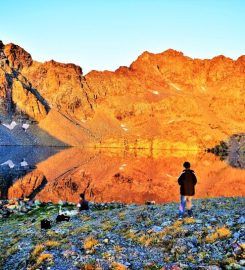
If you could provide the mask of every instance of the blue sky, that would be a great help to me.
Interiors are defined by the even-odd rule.
[[[223,54],[235,59],[245,53],[245,1],[239,0],[113,0],[0,0],[0,39],[5,43],[13,42],[25,48],[35,60],[42,61],[53,59],[62,62],[71,62],[80,65],[85,73],[93,69],[100,70],[114,70],[122,65],[128,66],[133,61],[145,50],[156,53],[172,48],[181,51],[186,55],[197,58],[210,58],[216,55]]]

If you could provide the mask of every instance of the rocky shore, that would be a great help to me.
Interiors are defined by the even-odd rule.
[[[97,269],[142,269],[146,270],[161,269],[208,269],[212,270],[225,269],[245,269],[245,216],[243,215],[245,203],[245,198],[237,197],[235,198],[213,198],[194,200],[194,218],[186,217],[180,220],[178,218],[178,203],[173,203],[157,205],[152,204],[144,205],[126,205],[119,203],[108,203],[102,204],[90,203],[90,211],[78,212],[76,205],[62,202],[60,204],[44,203],[37,201],[21,200],[1,201],[0,206],[0,269],[6,270],[23,269],[57,269],[61,270],[74,269],[92,270]],[[69,221],[55,222],[59,211],[71,217]],[[48,219],[51,223],[51,229],[41,229],[40,222],[44,219]]]

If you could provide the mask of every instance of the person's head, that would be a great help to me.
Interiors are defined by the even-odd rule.
[[[80,194],[80,198],[84,200],[85,199],[85,195],[86,194],[82,193]]]
[[[190,162],[186,161],[187,162],[184,162],[183,166],[185,169],[189,169],[191,165]]]

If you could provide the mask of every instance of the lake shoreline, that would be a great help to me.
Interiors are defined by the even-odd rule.
[[[185,217],[178,221],[178,203],[154,204],[144,205],[113,203],[91,203],[91,210],[75,213],[77,208],[74,204],[62,202],[58,204],[35,202],[33,208],[25,213],[16,211],[7,218],[0,218],[1,239],[0,244],[1,269],[78,269],[144,269],[148,270],[159,269],[241,269],[245,266],[244,249],[245,241],[244,230],[245,218],[242,213],[245,203],[245,197],[233,197],[227,198],[220,198],[196,199],[193,202],[194,218]],[[63,213],[71,216],[69,221],[55,222],[60,208]],[[47,219],[51,221],[51,228],[46,230],[40,228],[41,219]]]

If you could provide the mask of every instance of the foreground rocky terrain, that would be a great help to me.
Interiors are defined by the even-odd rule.
[[[117,203],[103,204],[90,204],[91,210],[77,213],[76,206],[64,203],[56,204],[25,201],[1,201],[0,212],[2,216],[0,220],[0,258],[1,269],[75,269],[143,269],[147,270],[160,269],[208,269],[212,270],[225,269],[244,269],[245,265],[245,218],[243,214],[245,199],[240,197],[194,200],[194,218],[186,217],[179,221],[177,217],[178,205],[174,203],[159,205],[125,205]],[[63,207],[61,212],[72,215],[70,220],[57,223],[55,221],[59,207]],[[46,230],[40,228],[40,220],[45,218],[51,220],[51,228]],[[10,214],[6,218],[6,211]]]
[[[0,132],[1,136],[0,145],[9,144],[81,145],[131,148],[192,149],[213,147],[223,140],[227,140],[234,134],[244,132],[245,126],[244,100],[245,96],[245,56],[241,56],[236,61],[224,56],[218,56],[211,59],[193,59],[180,52],[171,49],[158,54],[145,52],[141,55],[128,67],[121,67],[114,72],[106,71],[102,72],[92,71],[84,77],[81,67],[71,64],[58,63],[53,60],[42,63],[35,61],[27,51],[17,45],[11,43],[5,45],[0,41]],[[13,120],[19,125],[11,130],[2,126],[11,124]],[[20,131],[23,124],[31,125],[25,133]]]

